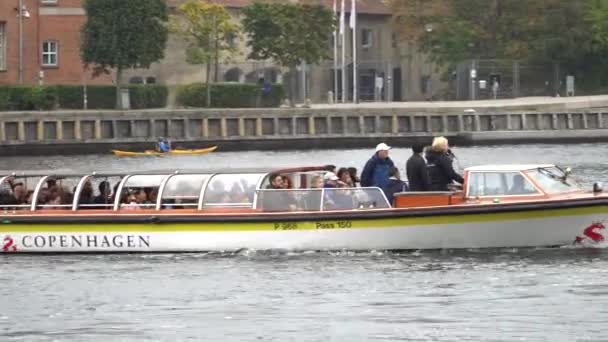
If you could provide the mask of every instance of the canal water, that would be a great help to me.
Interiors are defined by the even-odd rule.
[[[396,253],[377,251],[354,253],[349,251],[292,253],[243,251],[237,254],[42,256],[0,256],[0,341],[592,341],[608,341],[608,248],[584,249],[565,246],[552,249],[516,249],[423,251]],[[0,168],[6,170],[103,171],[190,168],[247,168],[331,164],[361,167],[374,151],[370,150],[329,150],[317,151],[213,153],[207,156],[134,159],[117,158],[104,153],[92,156],[2,158]],[[485,163],[555,163],[572,167],[574,174],[588,187],[595,181],[608,181],[608,146],[604,144],[534,145],[454,148],[460,168]],[[410,151],[397,148],[390,154],[402,170]]]

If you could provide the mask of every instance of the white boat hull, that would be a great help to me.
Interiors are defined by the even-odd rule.
[[[400,250],[552,246],[572,245],[576,240],[592,240],[584,233],[593,223],[608,223],[608,214],[602,211],[587,214],[564,215],[519,219],[484,220],[474,222],[424,224],[424,219],[416,219],[422,223],[400,225],[398,218],[394,222],[377,220],[305,222],[296,223],[270,223],[241,229],[238,225],[221,229],[205,229],[205,223],[189,225],[187,230],[180,226],[168,227],[163,231],[139,230],[129,227],[122,232],[119,227],[106,231],[86,232],[86,224],[77,232],[73,228],[62,230],[61,226],[46,227],[39,232],[34,226],[28,231],[11,231],[10,225],[1,226],[0,235],[3,239],[3,252],[8,253],[28,252],[32,253],[79,252],[189,252],[215,251],[228,252],[244,249],[266,250],[279,249],[299,251],[312,250]],[[592,231],[603,236],[605,230],[601,224]],[[275,229],[264,229],[270,224],[274,225]]]

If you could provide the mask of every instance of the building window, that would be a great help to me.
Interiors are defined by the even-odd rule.
[[[43,43],[42,60],[42,66],[58,66],[58,43],[55,41],[46,41]]]
[[[370,29],[364,29],[362,30],[361,39],[361,44],[363,48],[368,48],[372,47],[373,43],[373,31]]]
[[[6,70],[6,28],[6,23],[4,22],[0,22],[0,70]]]

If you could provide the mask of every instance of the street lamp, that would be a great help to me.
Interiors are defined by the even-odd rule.
[[[18,14],[17,13],[18,20],[19,42],[19,65],[18,69],[19,79],[19,83],[22,84],[23,82],[23,75],[24,71],[23,64],[23,18],[28,19],[30,18],[30,14],[26,7],[23,3],[23,0],[19,0],[19,5],[15,10]]]
[[[427,95],[429,100],[432,100],[433,95],[432,94],[432,66],[430,61],[427,61],[428,70],[428,74],[426,84],[426,89]],[[426,33],[430,35],[433,31],[434,28],[432,23],[427,23],[424,27]]]

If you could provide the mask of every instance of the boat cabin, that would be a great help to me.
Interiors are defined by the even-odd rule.
[[[573,178],[569,178],[570,170],[564,170],[554,165],[485,165],[466,168],[463,176],[465,181],[463,185],[454,187],[454,191],[444,192],[414,192],[402,193],[395,195],[395,207],[422,207],[442,205],[450,205],[466,203],[497,203],[530,200],[545,200],[562,196],[566,196],[583,191],[580,185]]]
[[[278,170],[273,172],[255,170],[223,172],[180,171],[166,172],[138,172],[122,174],[103,174],[99,173],[66,175],[14,174],[0,176],[0,210],[27,211],[63,210],[70,211],[99,210],[117,212],[148,212],[178,210],[193,212],[263,212],[365,210],[426,207],[475,203],[494,203],[506,201],[541,200],[582,191],[579,185],[568,177],[568,173],[553,165],[488,165],[468,168],[464,171],[465,185],[448,192],[406,192],[395,194],[395,202],[390,204],[380,188],[324,188],[314,184],[328,172],[322,167],[310,167]],[[271,188],[271,178],[277,175],[283,177],[285,185],[280,189]]]

